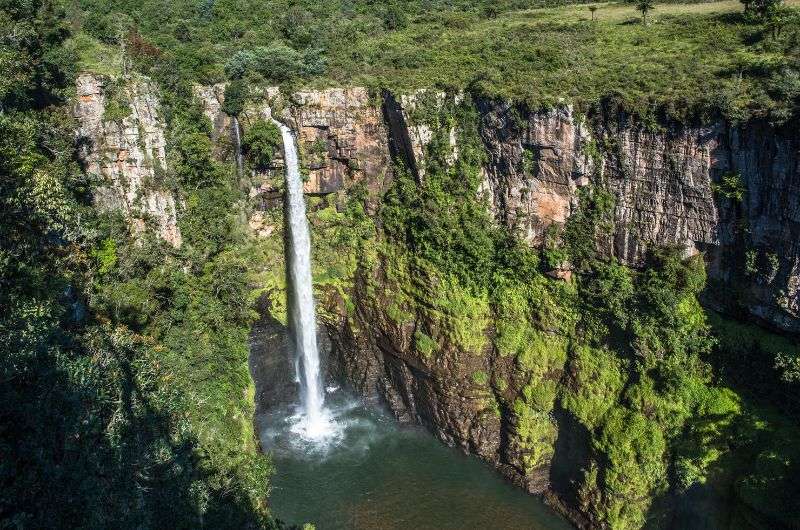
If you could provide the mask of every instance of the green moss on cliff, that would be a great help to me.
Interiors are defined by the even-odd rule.
[[[513,404],[513,409],[516,420],[515,436],[521,449],[525,471],[530,472],[548,463],[553,454],[557,430],[555,425],[548,413],[530,405],[522,399],[516,399]]]
[[[600,425],[606,413],[619,402],[620,395],[625,381],[625,367],[623,362],[616,354],[605,347],[593,348],[589,345],[581,344],[575,346],[571,352],[569,371],[575,374],[573,385],[564,389],[561,399],[562,406],[574,415],[587,429],[592,430]]]

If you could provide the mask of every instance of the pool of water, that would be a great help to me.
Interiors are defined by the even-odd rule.
[[[421,428],[401,425],[384,412],[361,404],[341,391],[329,389],[327,404],[337,424],[337,431],[324,441],[310,442],[304,440],[291,430],[297,419],[291,406],[275,410],[260,416],[262,440],[266,450],[272,453],[276,471],[272,479],[271,507],[275,516],[288,522],[298,523],[311,522],[320,530],[351,529],[431,529],[444,530],[488,529],[565,530],[571,527],[538,499],[504,481],[501,476],[480,460],[445,446]]]

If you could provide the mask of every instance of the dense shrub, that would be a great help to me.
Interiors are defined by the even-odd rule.
[[[269,82],[282,83],[300,78],[322,74],[325,68],[325,61],[321,50],[311,49],[301,52],[281,43],[274,43],[268,46],[260,46],[253,49],[237,52],[228,62],[225,67],[226,74],[232,79],[239,79],[251,73],[260,75]]]
[[[282,138],[280,130],[275,124],[270,121],[259,119],[247,127],[242,138],[242,151],[246,158],[254,167],[257,171],[264,171],[269,168],[272,163],[275,152],[282,146]]]

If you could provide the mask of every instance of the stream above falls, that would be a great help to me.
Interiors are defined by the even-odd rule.
[[[292,523],[313,522],[317,530],[416,529],[456,530],[502,528],[506,530],[565,530],[571,527],[540,500],[511,485],[481,460],[444,445],[422,428],[399,423],[387,413],[377,408],[363,404],[336,387],[328,387],[326,402],[340,428],[338,438],[321,443],[305,440],[292,433],[296,410],[294,405],[285,405],[263,413],[258,418],[264,450],[272,453],[275,470],[271,483],[270,507],[276,517]]]

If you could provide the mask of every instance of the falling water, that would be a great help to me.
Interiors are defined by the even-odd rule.
[[[232,116],[232,123],[234,132],[235,144],[235,150],[236,162],[237,174],[240,178],[242,176],[243,162],[242,150],[241,145],[240,127],[237,116]]]
[[[316,337],[316,325],[312,285],[310,253],[310,235],[306,214],[302,180],[299,169],[298,158],[294,136],[289,128],[279,122],[275,121],[282,134],[285,154],[286,188],[286,207],[288,242],[288,265],[292,303],[290,304],[292,333],[296,350],[295,365],[301,388],[303,415],[298,424],[298,431],[310,439],[326,438],[333,430],[332,420],[328,412],[324,407],[324,397],[320,371],[320,363]]]

